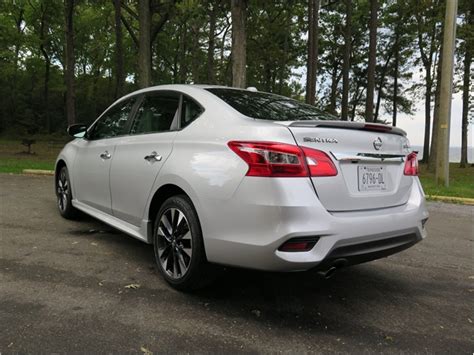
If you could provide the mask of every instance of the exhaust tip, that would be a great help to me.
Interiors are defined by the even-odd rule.
[[[317,272],[326,279],[328,279],[332,277],[336,272],[338,269],[343,267],[348,264],[346,259],[336,259],[328,269]]]
[[[334,267],[329,268],[326,272],[324,276],[327,279],[331,278],[336,272],[337,270],[337,268],[333,266]]]
[[[333,266],[328,269],[323,271],[319,271],[318,274],[319,274],[326,279],[328,279],[330,278],[336,273],[337,269],[335,266]]]

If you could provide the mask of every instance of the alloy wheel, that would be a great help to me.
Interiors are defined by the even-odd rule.
[[[67,207],[69,191],[69,187],[67,178],[66,171],[65,169],[62,169],[59,176],[57,183],[57,196],[58,206],[61,211],[65,211]]]
[[[189,268],[192,257],[192,236],[188,222],[183,212],[176,208],[169,208],[162,214],[156,231],[157,237],[157,244],[158,258],[161,266],[168,276],[174,279],[180,279],[185,275]]]

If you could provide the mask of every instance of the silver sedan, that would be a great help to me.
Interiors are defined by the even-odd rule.
[[[213,279],[216,264],[275,271],[295,271],[315,268],[329,276],[338,268],[387,256],[410,247],[427,236],[424,226],[428,217],[423,191],[418,178],[417,154],[411,151],[405,132],[395,127],[361,122],[346,122],[293,99],[268,93],[217,86],[165,85],[137,91],[118,100],[90,125],[73,125],[67,129],[75,139],[66,145],[57,158],[55,183],[59,212],[66,218],[73,218],[82,211],[154,247],[157,266],[166,280],[176,289],[187,290],[202,287]]]

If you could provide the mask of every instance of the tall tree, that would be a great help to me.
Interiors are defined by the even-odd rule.
[[[374,120],[374,99],[375,79],[376,59],[377,37],[377,33],[378,23],[377,25],[378,0],[370,0],[370,15],[369,28],[370,32],[369,55],[367,75],[367,85],[366,106],[365,115],[366,121],[373,122]]]
[[[469,115],[473,98],[471,87],[471,76],[473,75],[472,64],[474,53],[474,4],[472,1],[462,0],[459,4],[460,13],[464,14],[464,21],[459,29],[459,38],[463,41],[460,47],[459,53],[464,55],[463,61],[462,86],[462,98],[463,102],[462,107],[462,118],[461,141],[461,152],[460,167],[465,169],[468,165],[468,137]]]
[[[217,7],[218,5],[209,2],[210,9],[209,12],[209,27],[208,40],[207,63],[207,82],[210,84],[214,84],[215,80],[215,70],[214,66],[215,44],[216,19]]]
[[[39,32],[39,48],[44,60],[44,73],[43,96],[44,107],[45,127],[48,133],[52,133],[52,128],[49,109],[49,88],[51,64],[51,55],[49,54],[50,40],[49,35],[51,12],[51,5],[48,1],[44,1],[39,4],[39,8],[36,8],[30,1],[30,5],[34,11],[40,17],[39,28],[35,30]]]
[[[462,119],[461,146],[461,156],[460,167],[465,168],[468,164],[468,129],[469,117],[470,101],[472,98],[470,79],[472,74],[471,70],[472,56],[472,46],[470,49],[466,50],[464,60],[463,87],[462,91],[463,91]],[[471,24],[472,22],[472,14],[471,16]]]
[[[434,57],[439,47],[439,11],[440,0],[429,0],[425,2],[420,2],[417,0],[413,0],[411,4],[417,24],[417,43],[421,61],[425,71],[425,101],[424,103],[425,117],[424,142],[423,147],[423,161],[428,163],[430,152],[431,114],[431,108],[433,89],[433,85],[437,75],[432,71],[437,69],[432,67],[435,59]]]
[[[151,85],[152,58],[151,55],[151,21],[150,0],[139,0],[138,13],[139,33],[138,56],[138,82],[140,88],[145,88]]]
[[[75,64],[74,41],[74,27],[73,23],[74,15],[75,0],[64,0],[65,28],[66,45],[65,52],[65,72],[66,94],[66,110],[67,120],[69,125],[76,123],[75,97]]]
[[[124,92],[124,62],[123,39],[121,18],[122,17],[121,10],[121,0],[113,0],[114,5],[115,23],[115,98],[118,98],[122,96]]]
[[[313,105],[315,104],[316,88],[316,81],[318,66],[319,38],[319,18],[320,0],[308,0],[308,40],[307,45],[308,49],[307,60],[306,92],[306,103]]]
[[[352,31],[352,5],[353,7],[352,0],[344,0],[345,6],[346,15],[346,19],[344,33],[344,44],[343,65],[342,72],[343,82],[343,86],[341,108],[341,119],[348,121],[349,89],[349,77],[350,65],[351,53]]]
[[[232,86],[236,87],[245,88],[246,84],[246,68],[247,57],[246,48],[247,48],[246,31],[247,0],[231,0],[232,30]]]
[[[138,21],[139,34],[137,38],[134,32],[133,27],[127,19],[123,15],[121,18],[122,21],[138,49],[138,84],[140,88],[144,88],[150,86],[152,82],[152,47],[158,35],[170,18],[175,6],[176,0],[161,3],[148,0],[138,0],[138,12],[135,11],[124,2],[122,1],[122,6],[130,16],[132,20]],[[158,14],[159,20],[154,22],[154,14]]]

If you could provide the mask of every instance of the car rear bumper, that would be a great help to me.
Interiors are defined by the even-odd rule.
[[[424,238],[426,234],[422,221],[427,219],[428,215],[422,190],[417,178],[413,183],[407,203],[396,207],[350,212],[328,212],[321,204],[316,196],[309,179],[273,179],[255,178],[244,180],[232,198],[226,202],[209,199],[205,201],[206,211],[200,211],[201,220],[207,257],[210,262],[248,268],[272,271],[294,271],[329,267],[336,262],[347,265],[373,260],[396,253],[412,246]],[[299,237],[318,237],[318,241],[311,250],[304,252],[286,252],[277,250],[286,240]]]

